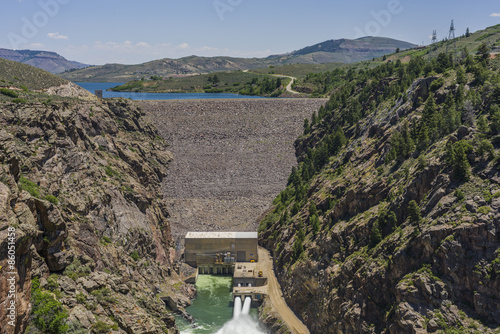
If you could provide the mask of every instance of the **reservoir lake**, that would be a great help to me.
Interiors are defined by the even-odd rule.
[[[107,91],[107,89],[124,84],[125,83],[86,82],[76,82],[74,83],[94,94],[96,90],[103,90],[103,98],[129,98],[133,100],[171,100],[194,99],[230,99],[253,98],[264,98],[259,96],[252,96],[224,93],[149,93],[127,92],[119,92]]]

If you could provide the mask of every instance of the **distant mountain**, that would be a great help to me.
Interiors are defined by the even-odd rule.
[[[13,50],[0,48],[0,58],[20,62],[40,68],[52,73],[57,74],[70,70],[84,68],[90,66],[74,61],[70,61],[55,52],[27,50]]]
[[[348,63],[353,63],[379,57],[387,54],[394,53],[397,49],[404,50],[416,47],[417,45],[410,43],[389,38],[377,37],[364,37],[354,40],[345,39],[331,40],[320,43],[289,53],[281,55],[273,55],[268,58],[279,59],[286,63],[303,63],[310,64],[339,62]]]
[[[61,74],[63,78],[73,81],[108,82],[124,82],[157,76],[165,77],[174,76],[183,76],[221,71],[247,70],[298,63],[303,64],[319,64],[339,62],[344,63],[353,63],[379,57],[383,55],[395,52],[397,48],[403,50],[415,47],[417,45],[388,38],[374,37],[366,37],[354,40],[343,39],[327,41],[292,52],[280,55],[274,55],[264,58],[203,57],[193,56],[176,59],[162,59],[136,65],[109,64],[90,67]]]
[[[178,59],[172,59],[166,58],[135,65],[109,64],[98,66],[94,66],[60,74],[61,77],[74,82],[125,82],[153,76],[167,77],[176,76],[185,76],[204,73],[262,68],[277,64],[276,60],[264,58],[243,58],[221,57],[206,57],[190,56]]]

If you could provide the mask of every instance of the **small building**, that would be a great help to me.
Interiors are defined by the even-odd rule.
[[[218,267],[222,268],[221,273],[227,272],[227,267],[231,267],[231,272],[235,262],[258,262],[258,236],[257,232],[187,232],[185,239],[185,262],[194,267],[202,267],[207,268],[214,273],[219,273]]]
[[[103,99],[103,90],[95,90],[95,94],[97,98],[102,99]]]

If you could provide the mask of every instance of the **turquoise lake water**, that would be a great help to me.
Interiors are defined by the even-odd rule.
[[[168,100],[191,99],[230,99],[253,98],[264,98],[257,96],[250,96],[225,93],[144,93],[122,92],[107,91],[107,89],[124,84],[122,83],[105,83],[99,82],[95,83],[83,82],[76,82],[74,83],[94,94],[96,90],[103,90],[103,98],[112,98],[116,97],[129,98],[133,100]]]

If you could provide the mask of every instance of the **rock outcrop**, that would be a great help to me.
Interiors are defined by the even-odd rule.
[[[170,153],[152,125],[145,120],[143,112],[134,104],[125,100],[98,101],[60,100],[50,103],[0,104],[0,210],[0,263],[2,275],[0,294],[2,333],[23,333],[29,324],[31,333],[37,326],[36,314],[29,316],[33,306],[42,313],[41,300],[30,300],[32,280],[37,279],[37,292],[53,295],[62,306],[71,330],[84,329],[108,328],[116,333],[176,333],[175,320],[163,301],[155,296],[181,293],[190,296],[192,289],[184,284],[173,268],[174,251],[167,210],[159,188],[171,159]],[[11,302],[4,277],[8,276],[9,259],[7,253],[10,229],[15,231],[15,270],[16,312],[15,327],[4,326],[7,322],[6,306]]]

